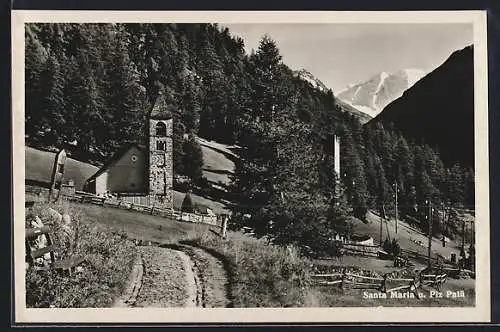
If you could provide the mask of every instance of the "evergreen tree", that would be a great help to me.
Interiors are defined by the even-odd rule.
[[[182,212],[193,213],[194,211],[194,207],[189,191],[185,196],[182,203],[181,210]]]
[[[187,140],[184,141],[183,148],[183,167],[184,175],[188,176],[194,183],[198,182],[202,177],[203,156],[201,148],[193,134],[190,134]]]
[[[45,129],[45,134],[43,138],[43,143],[47,146],[60,146],[65,139],[66,133],[65,105],[63,92],[64,86],[64,77],[58,61],[55,56],[49,55],[46,65],[48,66],[43,71],[40,78],[41,92],[42,100],[38,110],[40,118],[40,127]]]
[[[346,185],[346,191],[348,195],[351,206],[352,204],[354,216],[363,220],[365,219],[365,215],[368,207],[367,202],[368,196],[366,179],[364,171],[364,166],[360,157],[356,144],[351,135],[350,131],[345,130],[342,136],[341,154],[344,158],[341,158],[341,169],[344,170],[344,176],[343,180]]]
[[[25,115],[26,126],[25,130],[29,140],[38,143],[39,137],[44,134],[45,130],[41,125],[44,111],[40,106],[42,105],[42,89],[41,76],[45,68],[48,57],[47,51],[39,41],[36,34],[36,25],[31,24],[27,24],[25,30],[25,41],[26,45],[25,54],[25,77],[26,85],[25,89],[26,109],[26,117]]]
[[[465,175],[463,170],[459,163],[456,163],[447,173],[446,184],[447,182],[447,197],[451,204],[456,205],[463,205],[466,195],[466,184]]]

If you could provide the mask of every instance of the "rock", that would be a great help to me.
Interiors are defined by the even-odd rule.
[[[63,217],[60,213],[55,210],[51,208],[48,208],[47,211],[53,220],[57,222],[57,223],[61,223],[63,218]]]
[[[35,216],[34,220],[32,220],[31,224],[33,228],[38,227],[39,227],[39,228],[44,226],[43,222],[42,221],[39,216]]]
[[[67,225],[71,224],[71,216],[69,214],[65,214],[62,216],[62,220],[65,225]]]

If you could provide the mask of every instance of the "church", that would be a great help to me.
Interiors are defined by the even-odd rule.
[[[172,115],[165,102],[165,98],[160,94],[149,113],[148,122],[149,142],[148,146],[133,143],[120,149],[107,163],[86,181],[85,187],[86,191],[97,195],[112,194],[127,202],[138,204],[171,209],[173,205],[173,142],[172,138],[173,130],[173,122]]]

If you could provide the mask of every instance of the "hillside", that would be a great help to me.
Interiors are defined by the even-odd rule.
[[[393,123],[395,128],[403,133],[406,137],[415,139],[420,142],[428,144],[438,149],[446,166],[458,161],[464,166],[473,167],[474,163],[474,82],[473,57],[473,47],[469,46],[461,50],[455,52],[439,67],[430,73],[405,92],[402,96],[391,103],[370,123],[379,122],[386,124]]]
[[[220,183],[226,187],[230,182],[230,176],[234,174],[235,162],[234,162],[238,157],[234,151],[237,147],[223,144],[197,137],[197,140],[202,149],[203,157],[203,174],[207,179],[207,180],[213,184],[218,184]]]
[[[417,69],[403,69],[391,74],[384,72],[378,74],[363,82],[352,85],[336,94],[337,98],[365,113],[374,118],[388,103],[401,96],[405,90],[409,88],[425,75],[424,71]]]
[[[25,147],[25,179],[27,183],[38,183],[47,185],[50,183],[53,169],[54,159],[56,154],[53,152],[44,151],[29,147]],[[98,167],[71,158],[67,158],[67,162],[63,182],[66,183],[70,178],[74,181],[76,190],[82,190],[84,182],[98,170]]]

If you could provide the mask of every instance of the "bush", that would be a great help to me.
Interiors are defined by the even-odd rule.
[[[265,240],[252,238],[238,233],[228,232],[227,241],[207,233],[196,236],[189,242],[223,257],[229,271],[230,289],[234,307],[300,307],[309,305],[312,294],[310,286],[311,261],[299,256],[297,248],[291,247],[282,247],[267,244]]]
[[[194,211],[194,206],[191,198],[189,193],[186,193],[182,203],[181,210],[182,212],[193,213]]]
[[[69,248],[70,242],[59,242],[63,247],[60,253],[60,259],[64,258],[72,251],[71,255],[83,256],[85,260],[82,271],[68,275],[56,270],[40,271],[30,268],[26,272],[26,301],[27,307],[56,307],[61,308],[110,307],[116,297],[122,293],[132,268],[136,253],[134,244],[126,239],[125,235],[107,227],[87,224],[82,216],[76,211],[72,211],[73,224],[78,234],[76,245],[73,249]],[[61,229],[55,224],[55,238],[62,238]],[[44,209],[48,206],[43,206],[38,212]],[[41,218],[44,213],[37,213]],[[59,206],[56,210],[61,211]]]
[[[388,238],[386,238],[383,244],[383,247],[384,251],[385,251],[390,254],[392,253],[392,248],[391,243]]]
[[[400,245],[396,239],[393,239],[391,245],[391,251],[394,257],[396,257],[400,255],[401,251]]]

